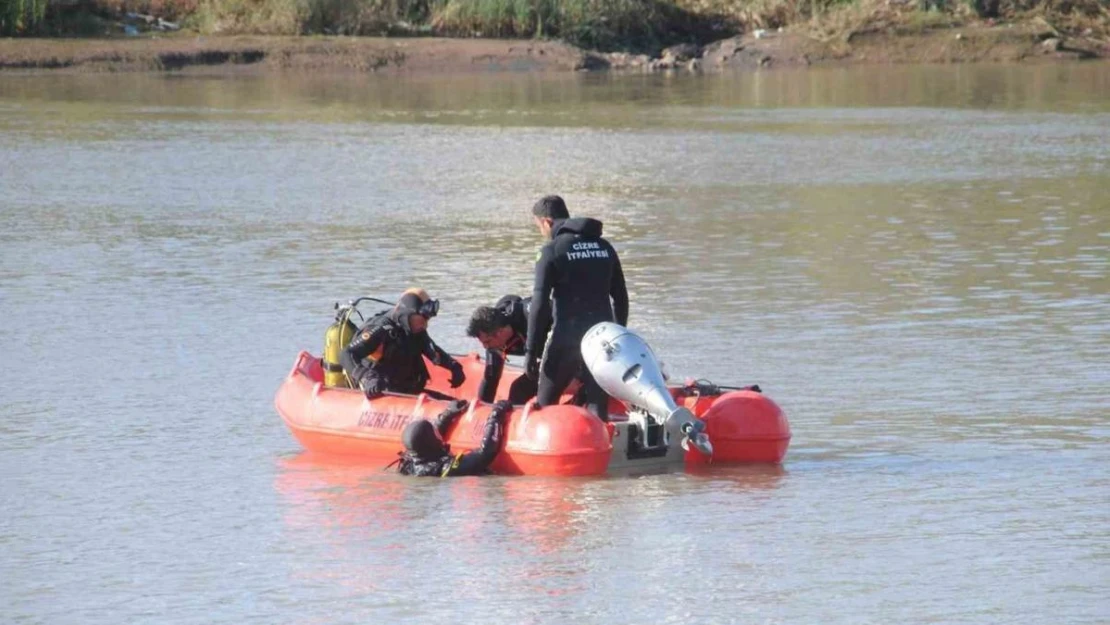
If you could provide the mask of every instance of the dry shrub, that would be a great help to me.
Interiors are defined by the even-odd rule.
[[[804,15],[807,8],[813,4],[807,0],[676,0],[677,5],[693,12],[718,16],[740,30],[773,29],[795,23]],[[817,4],[825,4],[825,0],[820,0]]]
[[[728,35],[730,29],[713,15],[701,14],[686,9],[670,0],[449,0],[435,9],[431,24],[432,30],[438,33],[459,36],[528,37],[556,37],[582,47],[603,50],[622,49],[640,51],[653,51],[671,43],[709,39],[714,34]]]
[[[195,13],[202,0],[91,0],[85,4],[89,10],[102,14],[122,14],[130,12],[170,19],[178,19]]]
[[[1042,17],[1060,31],[1072,34],[1089,35],[1103,40],[1110,39],[1110,4],[1105,0],[1002,0],[1000,10],[1007,14],[1023,18]]]
[[[190,25],[203,32],[218,34],[238,34],[291,35],[300,33],[304,16],[301,4],[298,0],[202,0],[198,9],[190,18]]]
[[[427,22],[436,6],[444,4],[445,0],[302,0],[305,7],[305,16],[302,31],[310,33],[322,33],[356,35],[382,34],[394,31],[407,32],[418,31],[420,26]]]
[[[899,5],[893,5],[885,0],[859,0],[849,4],[839,4],[823,12],[811,15],[805,27],[808,34],[815,39],[826,42],[847,42],[857,35],[893,29],[904,22],[905,15],[912,11]]]
[[[499,1],[477,0],[450,0],[438,9],[432,19],[432,27],[436,32],[461,36],[481,36],[504,37],[529,36],[553,27],[552,21],[554,16],[549,3],[537,3],[536,7],[526,0],[507,0]]]
[[[753,0],[739,15],[740,21],[749,29],[759,28],[770,29],[776,29],[794,23],[803,19],[803,9],[799,7],[800,3],[794,0]]]
[[[445,0],[199,0],[200,6],[189,23],[202,32],[221,33],[293,34],[322,34],[364,35],[381,34],[394,29],[412,30],[412,24],[427,22],[435,5],[442,4]]]

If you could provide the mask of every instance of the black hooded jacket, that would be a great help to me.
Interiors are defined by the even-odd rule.
[[[450,355],[436,345],[426,331],[413,333],[409,326],[409,316],[417,312],[420,300],[414,296],[406,295],[393,310],[381,313],[372,318],[361,328],[341,354],[341,363],[350,378],[363,390],[376,386],[382,391],[411,394],[421,393],[430,377],[423,359],[424,355],[437,366],[450,368],[455,361]]]
[[[492,402],[503,372],[506,355],[523,356],[525,351],[528,327],[528,317],[531,298],[523,298],[513,295],[507,295],[498,300],[494,306],[504,318],[508,320],[513,332],[513,336],[504,350],[486,349],[486,365],[482,381],[478,390],[478,398],[485,402]]]
[[[552,229],[552,238],[542,249],[535,268],[535,280],[529,319],[526,352],[538,357],[542,352],[548,328],[554,316],[553,340],[579,340],[591,326],[604,321],[615,321],[622,326],[627,324],[629,308],[628,294],[619,257],[610,243],[602,237],[602,222],[589,218],[576,218],[554,222]]]
[[[453,477],[485,474],[500,450],[505,421],[513,406],[507,402],[497,402],[487,419],[482,440],[477,450],[452,456],[449,447],[442,440],[453,422],[466,411],[467,403],[459,399],[438,415],[433,423],[423,419],[409,423],[401,435],[406,450],[402,453],[398,468],[400,473],[414,476]]]

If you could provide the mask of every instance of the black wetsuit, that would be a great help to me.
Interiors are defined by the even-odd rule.
[[[524,356],[528,327],[528,313],[531,299],[512,295],[507,295],[498,300],[494,306],[509,322],[513,335],[503,350],[486,349],[486,365],[483,378],[478,391],[478,398],[485,403],[493,402],[503,372],[506,355]],[[514,404],[522,404],[536,395],[538,382],[521,374],[510,387],[508,400]]]
[[[629,305],[624,277],[618,255],[610,243],[602,237],[602,223],[595,219],[577,218],[553,222],[552,238],[542,249],[536,265],[526,350],[530,359],[544,351],[538,381],[537,404],[543,406],[555,404],[572,379],[579,377],[584,384],[589,407],[600,419],[607,420],[608,396],[602,391],[584,365],[580,349],[582,337],[595,324],[606,321],[627,325]],[[543,341],[552,315],[554,323],[545,351]]]
[[[423,392],[430,375],[422,357],[427,356],[435,365],[453,370],[461,369],[461,365],[435,344],[426,331],[414,333],[410,330],[408,323],[409,316],[416,313],[414,309],[400,306],[392,310],[373,317],[361,328],[341,354],[341,364],[352,381],[367,394],[373,396],[386,391],[398,393],[415,394]]]
[[[434,424],[424,420],[411,423],[405,428],[402,436],[406,451],[402,452],[397,468],[401,474],[416,476],[451,477],[485,474],[500,450],[505,421],[513,407],[507,402],[498,402],[487,419],[482,440],[478,449],[469,452],[452,455],[448,447],[441,441],[450,426],[467,408],[466,400],[457,400],[436,417]]]

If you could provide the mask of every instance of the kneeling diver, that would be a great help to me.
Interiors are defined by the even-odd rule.
[[[402,296],[394,309],[371,318],[358,332],[341,354],[340,360],[344,370],[355,385],[371,398],[379,396],[386,391],[407,394],[422,393],[430,376],[423,357],[451,372],[450,386],[457,389],[465,380],[465,373],[461,364],[434,343],[426,331],[430,319],[438,313],[438,300],[432,300],[424,289],[409,289]]]
[[[434,423],[423,418],[409,423],[402,432],[402,439],[405,449],[397,463],[399,472],[405,475],[446,477],[484,475],[500,450],[505,421],[512,409],[512,404],[507,401],[497,402],[487,418],[483,437],[478,449],[452,456],[448,445],[444,443],[443,438],[452,423],[467,410],[468,404],[467,400],[455,400],[437,416]]]

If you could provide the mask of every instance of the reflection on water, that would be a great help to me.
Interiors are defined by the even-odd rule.
[[[618,580],[631,569],[666,575],[668,566],[686,566],[688,557],[700,557],[696,547],[675,560],[659,542],[663,526],[690,524],[691,529],[714,515],[729,516],[750,500],[755,507],[767,505],[772,497],[761,494],[779,488],[787,471],[780,466],[703,467],[686,477],[672,473],[599,479],[501,478],[411,481],[383,471],[379,466],[302,454],[279,460],[275,485],[284,502],[286,540],[320,555],[307,564],[314,568],[290,571],[295,585],[319,584],[351,600],[363,593],[403,593],[416,573],[430,585],[450,588],[446,607],[434,604],[405,606],[425,618],[445,617],[473,602],[488,601],[492,594],[514,597],[504,606],[506,618],[522,610],[524,622],[547,622],[550,602],[586,605],[598,601],[597,575]],[[541,597],[546,610],[533,613],[527,597]],[[682,503],[697,500],[696,509]],[[584,561],[583,552],[597,555]],[[661,566],[660,558],[673,561]]]
[[[224,118],[277,119],[305,121],[386,121],[442,124],[473,123],[497,125],[619,127],[663,123],[687,130],[697,122],[746,109],[901,107],[1100,112],[1109,110],[1110,74],[1103,63],[1035,66],[972,65],[949,67],[848,68],[709,75],[564,75],[358,76],[276,76],[228,79],[157,77],[140,74],[107,79],[103,76],[9,76],[0,87],[7,108],[15,101],[67,108],[66,121],[101,121],[106,117],[142,120],[205,121]]]
[[[7,76],[0,78],[0,344],[10,365],[0,405],[0,544],[4,544],[0,620],[19,622],[384,622],[390,618],[535,623],[589,622],[1101,622],[1106,614],[1108,448],[1110,317],[1110,121],[1105,64],[1028,67],[899,67],[703,76],[270,77],[239,80],[124,76]],[[631,324],[647,336],[674,376],[760,384],[790,415],[795,437],[784,467],[720,467],[574,480],[519,478],[407,480],[368,466],[300,455],[270,404],[298,349],[319,351],[334,301],[360,294],[387,296],[419,283],[444,302],[430,334],[453,352],[477,348],[463,333],[468,312],[507,293],[527,293],[538,241],[526,210],[538,196],[563,193],[574,212],[599,217],[622,256],[633,302]]]

